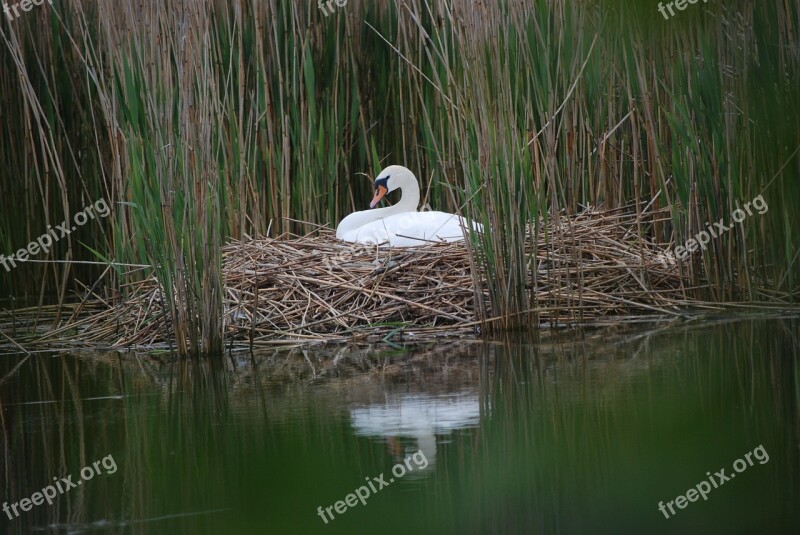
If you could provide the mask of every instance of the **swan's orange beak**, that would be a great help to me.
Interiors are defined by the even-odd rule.
[[[383,198],[388,192],[388,189],[382,185],[378,185],[375,191],[375,194],[370,204],[371,209],[375,207]]]

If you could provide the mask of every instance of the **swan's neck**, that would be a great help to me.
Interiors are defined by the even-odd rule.
[[[412,212],[416,212],[420,201],[420,191],[416,179],[403,176],[400,184],[401,198],[398,203],[389,207],[372,209],[361,213],[368,214],[370,220],[373,221],[386,218],[396,214]]]
[[[343,220],[337,228],[337,237],[341,239],[346,233],[361,227],[369,223],[383,219],[393,215],[402,213],[415,212],[419,206],[420,198],[420,191],[416,178],[412,176],[410,177],[404,176],[400,177],[401,200],[396,204],[389,207],[371,209],[352,213]]]
[[[387,215],[380,215],[381,218],[400,213],[413,212],[417,211],[420,201],[420,193],[419,186],[415,178],[406,175],[402,176],[399,188],[401,192],[401,198],[399,202],[393,206],[379,209],[375,209],[372,211]]]

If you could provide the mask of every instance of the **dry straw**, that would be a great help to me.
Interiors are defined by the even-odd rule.
[[[225,335],[228,346],[262,346],[285,343],[352,340],[368,336],[407,333],[419,340],[445,335],[476,334],[494,320],[487,293],[474,291],[469,252],[464,244],[434,244],[412,249],[353,247],[337,240],[331,230],[322,227],[306,236],[284,235],[276,239],[264,238],[230,243],[223,248]],[[636,236],[636,214],[589,211],[576,215],[550,218],[535,245],[528,233],[528,276],[537,302],[531,304],[530,320],[547,327],[638,319],[655,315],[680,316],[679,310],[693,303],[686,299],[686,283],[677,266],[666,267],[658,259],[664,249]],[[175,343],[159,282],[152,276],[134,287],[130,299],[111,305],[100,301],[38,340],[49,344],[69,342],[106,347],[164,347]],[[475,295],[483,299],[487,317],[481,318]]]

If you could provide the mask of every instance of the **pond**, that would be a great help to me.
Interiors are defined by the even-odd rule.
[[[797,318],[717,318],[693,324],[553,333],[539,338],[413,346],[316,346],[228,356],[215,363],[172,360],[167,354],[70,354],[4,355],[0,361],[0,388],[3,479],[0,533],[343,533],[797,533],[800,528],[800,432],[798,355],[800,322]]]

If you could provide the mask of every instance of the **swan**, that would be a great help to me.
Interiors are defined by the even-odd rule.
[[[352,243],[386,245],[393,247],[412,247],[425,245],[431,242],[451,242],[462,241],[465,237],[464,231],[469,225],[474,231],[482,232],[482,226],[457,215],[435,211],[417,211],[420,200],[420,191],[417,179],[409,169],[398,165],[392,165],[382,171],[374,183],[375,194],[369,210],[354,212],[343,219],[338,225],[336,235],[338,239]],[[402,197],[398,203],[390,207],[374,209],[385,195],[397,189],[401,190]]]

